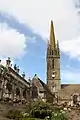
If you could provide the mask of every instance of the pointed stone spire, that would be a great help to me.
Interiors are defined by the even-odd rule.
[[[54,30],[53,21],[51,20],[50,33],[50,43],[49,43],[52,49],[56,48],[55,47],[55,37]]]

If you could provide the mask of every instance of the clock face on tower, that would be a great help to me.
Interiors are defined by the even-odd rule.
[[[55,78],[56,74],[55,70],[54,72],[53,70],[52,77],[53,78]]]
[[[55,78],[55,74],[52,74],[52,78]]]

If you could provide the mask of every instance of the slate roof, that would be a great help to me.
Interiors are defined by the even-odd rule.
[[[75,93],[79,93],[80,95],[80,84],[64,84],[62,85],[61,86],[61,90],[59,91],[60,97],[61,98],[65,98],[66,99],[71,98],[69,97]]]

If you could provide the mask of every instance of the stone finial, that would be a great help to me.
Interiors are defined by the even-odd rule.
[[[37,74],[33,75],[36,76],[37,76]]]
[[[25,78],[25,72],[23,72],[22,75],[23,78]]]
[[[17,68],[16,63],[14,66],[14,70],[18,69]]]
[[[31,78],[29,76],[28,81],[31,85]]]
[[[36,73],[34,76],[34,78],[38,78]]]
[[[19,73],[20,70],[19,67],[18,65],[17,67],[15,63],[14,68],[15,72]]]
[[[19,67],[19,66],[17,66],[16,71],[18,74],[20,70]]]
[[[12,63],[10,66],[12,67]]]
[[[10,57],[8,57],[8,59],[6,61],[6,66],[9,67],[11,62]]]

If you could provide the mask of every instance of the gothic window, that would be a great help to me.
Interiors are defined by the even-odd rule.
[[[53,54],[53,49],[52,51],[52,56]]]
[[[54,69],[54,60],[52,60],[52,69]]]
[[[7,82],[6,87],[10,93],[12,90],[12,86],[10,82]]]
[[[24,90],[23,93],[23,97],[26,98],[26,90]]]
[[[50,64],[50,59],[47,64],[47,69],[49,70],[51,65]]]
[[[20,91],[19,88],[16,88],[16,95],[20,95]]]
[[[32,89],[32,98],[37,98],[38,96],[38,91],[36,86],[33,86]]]

